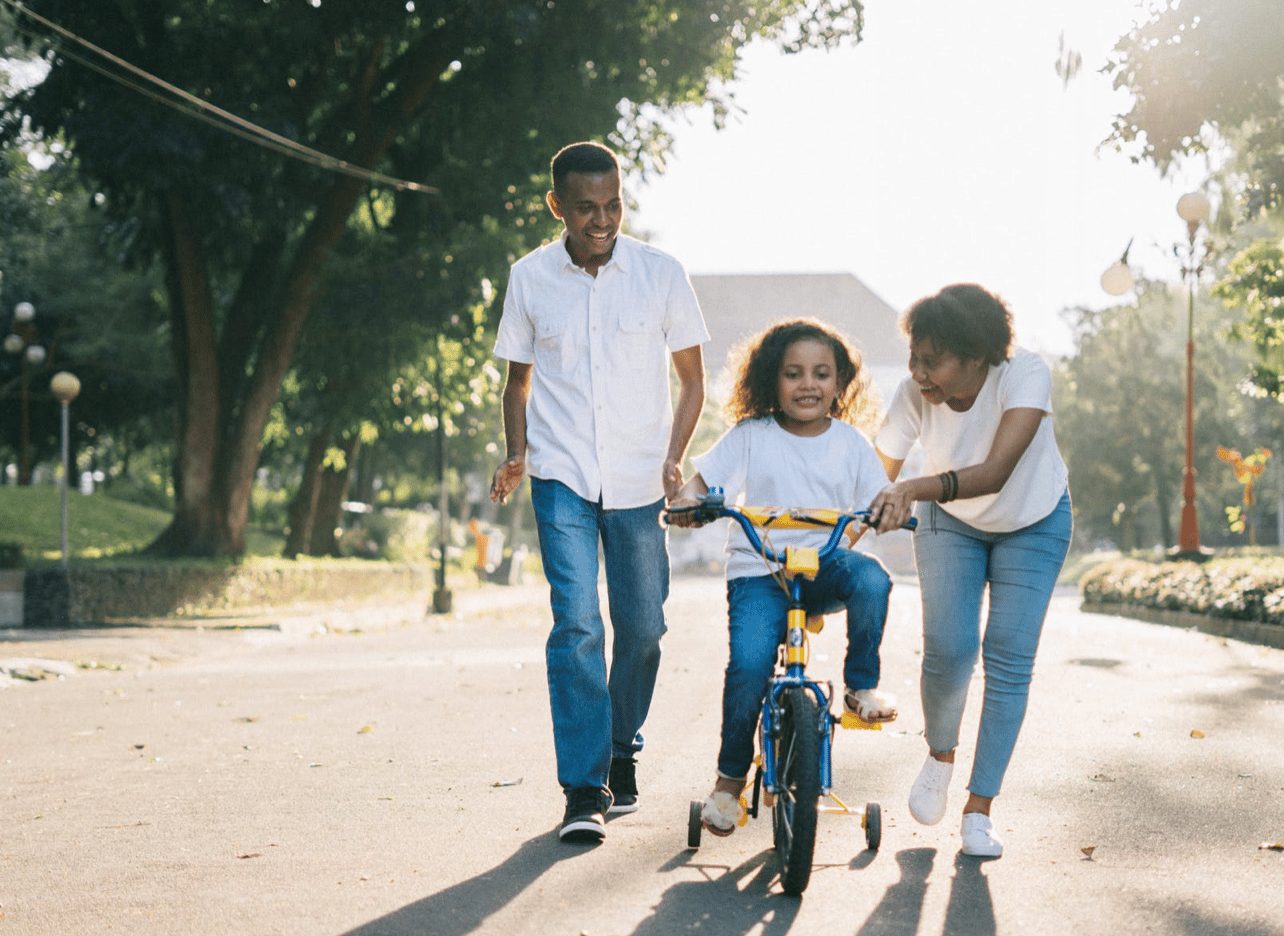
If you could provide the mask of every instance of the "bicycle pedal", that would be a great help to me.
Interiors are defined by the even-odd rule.
[[[841,727],[845,729],[852,729],[878,731],[882,730],[883,726],[883,722],[868,722],[860,718],[856,713],[848,711],[844,711],[840,719]]]

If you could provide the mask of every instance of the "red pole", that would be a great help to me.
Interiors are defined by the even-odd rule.
[[[1199,554],[1201,549],[1195,500],[1196,494],[1194,459],[1194,422],[1193,405],[1194,383],[1194,358],[1193,319],[1195,280],[1198,272],[1194,262],[1194,241],[1197,223],[1192,221],[1189,225],[1190,248],[1189,269],[1183,271],[1190,279],[1188,289],[1188,339],[1186,347],[1185,446],[1185,465],[1183,473],[1183,504],[1181,513],[1178,548],[1180,554]]]

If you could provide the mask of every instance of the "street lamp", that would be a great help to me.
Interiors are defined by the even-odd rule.
[[[1128,256],[1132,243],[1132,239],[1130,239],[1120,258],[1103,272],[1100,281],[1102,288],[1110,296],[1121,296],[1132,290],[1135,284],[1135,279],[1128,265]]]
[[[31,480],[31,469],[29,455],[30,418],[29,389],[30,368],[42,366],[46,358],[46,350],[39,342],[39,334],[34,322],[35,316],[34,306],[28,302],[20,302],[14,308],[11,331],[5,338],[3,346],[7,353],[20,356],[20,391],[21,409],[18,484],[29,485]]]
[[[80,392],[80,380],[69,372],[60,371],[51,379],[51,391],[60,404],[61,414],[61,456],[63,468],[60,487],[61,531],[61,559],[64,572],[67,570],[69,559],[68,514],[68,484],[70,471],[69,444],[69,405]]]
[[[1202,192],[1196,191],[1182,195],[1177,203],[1177,213],[1187,225],[1187,238],[1184,254],[1180,244],[1174,246],[1174,253],[1181,263],[1181,276],[1188,284],[1188,309],[1186,359],[1185,423],[1185,465],[1183,471],[1183,502],[1177,547],[1172,552],[1173,558],[1202,559],[1207,555],[1200,543],[1195,497],[1194,430],[1193,400],[1194,392],[1194,349],[1193,326],[1194,298],[1199,276],[1202,272],[1206,249],[1197,249],[1197,237],[1200,226],[1206,224],[1211,214],[1209,198]],[[1112,296],[1121,296],[1133,288],[1135,281],[1127,262],[1131,239],[1120,259],[1105,270],[1100,280],[1103,291]]]
[[[1187,225],[1187,242],[1184,257],[1177,246],[1173,249],[1182,262],[1181,273],[1188,286],[1188,327],[1186,351],[1185,442],[1185,465],[1183,473],[1183,502],[1177,550],[1174,555],[1183,558],[1199,558],[1203,556],[1200,540],[1195,500],[1194,435],[1193,397],[1194,391],[1194,353],[1193,320],[1195,290],[1203,267],[1204,251],[1196,251],[1196,239],[1200,226],[1208,221],[1211,211],[1210,201],[1204,193],[1197,191],[1182,195],[1177,204],[1177,213]]]

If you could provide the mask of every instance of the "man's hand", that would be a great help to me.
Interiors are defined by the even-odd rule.
[[[662,469],[662,479],[666,500],[671,502],[676,498],[684,483],[684,479],[680,460],[666,459]]]
[[[494,473],[490,490],[490,497],[493,502],[506,503],[508,498],[521,482],[525,471],[525,455],[511,457],[499,465]]]

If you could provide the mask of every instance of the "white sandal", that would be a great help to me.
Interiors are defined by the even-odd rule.
[[[898,715],[895,696],[877,689],[847,690],[844,697],[845,708],[863,721],[869,723],[884,723],[894,721]]]
[[[714,791],[705,801],[701,814],[702,825],[713,834],[723,836],[731,835],[740,823],[743,812],[738,796],[722,791]]]

